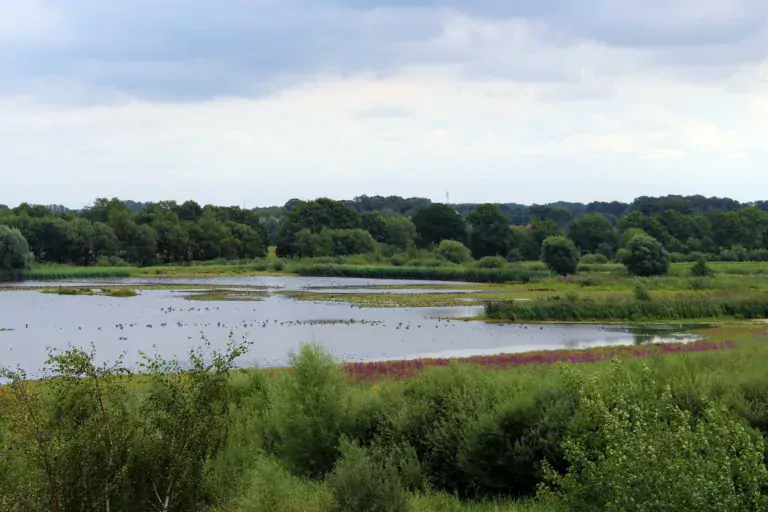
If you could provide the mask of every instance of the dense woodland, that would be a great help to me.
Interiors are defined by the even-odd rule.
[[[115,199],[97,199],[90,207],[77,211],[58,205],[22,205],[12,208],[0,205],[0,224],[20,230],[36,262],[84,265],[146,265],[223,259],[240,260],[265,257],[268,246],[276,246],[279,257],[316,257],[374,253],[398,263],[397,254],[418,248],[433,250],[443,240],[456,240],[470,249],[472,257],[501,256],[511,261],[540,259],[544,240],[555,235],[569,236],[584,256],[590,254],[598,260],[613,260],[630,239],[642,232],[658,240],[675,260],[695,259],[704,253],[709,259],[731,261],[768,260],[768,200],[745,204],[728,198],[693,196],[638,197],[632,203],[612,202],[573,203],[559,202],[545,205],[497,204],[439,204],[424,198],[361,196],[343,202],[325,198],[309,201],[294,199],[279,207],[249,209],[208,205],[202,206],[193,201],[145,203]]]

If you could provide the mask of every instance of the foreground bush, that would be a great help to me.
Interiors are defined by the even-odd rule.
[[[96,366],[92,355],[78,351],[54,355],[49,374],[57,378],[31,383],[19,372],[3,372],[12,381],[0,389],[0,510],[114,510],[326,512],[369,510],[453,511],[458,512],[600,510],[646,511],[651,510],[765,510],[766,479],[764,434],[768,432],[768,376],[764,368],[764,344],[699,343],[496,356],[475,359],[478,365],[449,362],[405,379],[358,382],[318,346],[301,347],[288,371],[231,372],[237,345],[221,353],[196,350],[184,364],[153,358],[144,360],[148,376],[130,377],[120,364]],[[611,354],[637,358],[614,364],[571,365],[566,362],[602,361]],[[514,365],[528,365],[514,370],[500,370]],[[564,369],[549,366],[564,361]],[[538,488],[541,501],[533,501]]]
[[[569,466],[564,475],[549,469],[548,486],[542,487],[541,495],[572,511],[602,510],[611,511],[631,511],[654,510],[746,511],[763,510],[768,506],[768,497],[762,493],[768,484],[768,472],[763,462],[763,436],[757,436],[721,407],[705,400],[703,410],[696,417],[676,404],[669,387],[660,387],[645,370],[636,382],[617,364],[611,378],[601,386],[580,377],[570,384],[580,396],[577,411],[563,445]]]

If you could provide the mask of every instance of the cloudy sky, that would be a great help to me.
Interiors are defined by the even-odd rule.
[[[672,193],[730,196],[741,200],[768,199],[768,1],[757,0],[217,0],[0,0],[0,203],[60,203],[78,208],[101,196],[140,200],[188,199],[219,204],[272,205],[298,198],[393,194],[443,199],[448,190],[452,202],[524,202],[611,200]]]

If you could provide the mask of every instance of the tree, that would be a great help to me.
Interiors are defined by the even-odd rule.
[[[549,269],[559,275],[566,275],[575,273],[580,259],[579,252],[574,243],[568,238],[561,236],[553,236],[545,239],[542,245],[541,259]]]
[[[473,256],[477,259],[487,256],[506,255],[509,248],[509,221],[502,213],[498,205],[489,203],[481,205],[474,211],[469,214],[468,220],[472,228],[470,239],[470,246]]]
[[[667,273],[669,268],[669,255],[658,240],[646,235],[634,237],[629,243],[626,254],[623,258],[623,262],[629,273],[638,276],[646,276],[663,275]]]
[[[379,211],[375,211],[371,212],[362,213],[362,228],[368,232],[374,238],[376,242],[386,242],[386,237],[387,235],[386,230],[387,226],[386,221]]]
[[[413,218],[413,222],[416,228],[418,235],[419,242],[422,246],[426,246],[439,244],[443,240],[449,240],[464,241],[466,237],[466,224],[464,218],[450,206],[442,203],[435,203],[419,211]]]
[[[405,249],[410,244],[415,242],[417,235],[416,228],[412,221],[405,217],[392,217],[385,220],[386,225],[385,230],[386,236],[384,242],[401,249]]]
[[[333,242],[333,255],[340,256],[370,253],[374,252],[376,247],[376,243],[370,233],[362,229],[350,229],[346,230],[327,230]]]
[[[29,265],[31,261],[31,257],[28,242],[18,229],[8,227],[4,225],[0,225],[0,271],[18,271],[26,269]]]
[[[320,198],[314,201],[301,202],[293,207],[282,221],[277,233],[277,251],[280,256],[296,256],[299,251],[296,243],[296,237],[299,232],[305,229],[315,234],[319,233],[324,230],[349,229],[355,229],[360,227],[362,223],[360,215],[357,211],[337,201],[326,198]]]
[[[582,253],[596,254],[602,244],[607,244],[615,248],[617,244],[617,237],[613,227],[606,217],[601,214],[597,213],[595,214],[584,214],[573,222],[569,229],[569,238],[581,249]]]
[[[455,263],[462,263],[472,259],[469,249],[460,242],[453,240],[442,240],[436,249],[436,251],[440,256],[448,261]]]

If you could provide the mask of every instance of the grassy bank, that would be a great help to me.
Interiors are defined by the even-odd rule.
[[[456,281],[486,283],[527,283],[535,279],[549,276],[549,272],[532,270],[522,268],[496,269],[484,269],[453,267],[411,267],[381,266],[318,265],[296,265],[292,270],[297,274],[307,276],[372,278],[381,279],[433,280],[440,281]]]
[[[517,322],[556,321],[574,322],[589,321],[617,321],[640,322],[687,320],[751,320],[768,318],[768,295],[755,293],[734,295],[706,294],[689,294],[683,294],[641,298],[631,297],[586,297],[575,295],[556,295],[549,298],[525,301],[515,301],[511,300],[488,302],[485,307],[485,316],[491,319]]]
[[[627,510],[761,510],[768,503],[765,437],[768,432],[768,376],[764,367],[768,352],[765,325],[707,330],[709,340],[696,344],[523,354],[452,361],[391,362],[385,371],[367,365],[339,365],[319,348],[307,345],[293,358],[291,371],[231,371],[237,349],[216,353],[192,352],[192,364],[179,367],[172,361],[147,360],[142,378],[125,377],[119,367],[93,365],[89,354],[71,352],[56,359],[52,373],[67,378],[35,384],[20,378],[0,390],[0,443],[0,510],[36,509],[65,498],[94,509],[104,508],[108,496],[112,510],[146,510],[147,502],[169,499],[170,509],[231,511],[318,512],[379,510],[387,512]]]

